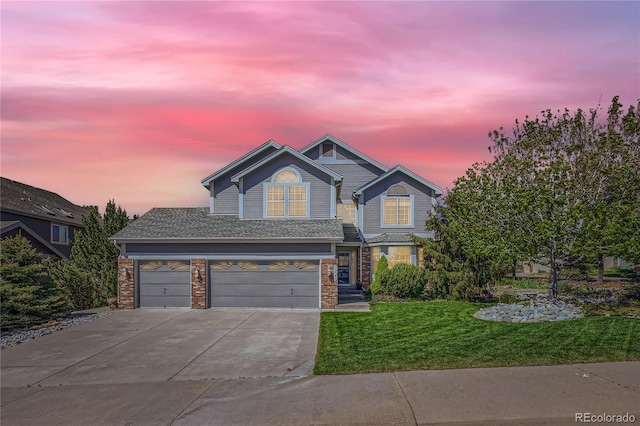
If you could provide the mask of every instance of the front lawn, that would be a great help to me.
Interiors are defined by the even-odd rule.
[[[315,374],[340,374],[428,369],[561,364],[565,363],[640,360],[640,320],[620,317],[590,317],[571,321],[517,324],[477,320],[472,314],[488,304],[441,301],[436,302],[378,303],[372,304],[370,313],[322,312]]]

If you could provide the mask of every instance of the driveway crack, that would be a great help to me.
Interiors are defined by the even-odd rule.
[[[413,408],[409,400],[408,399],[406,394],[395,373],[390,373],[392,374],[400,389],[406,401],[410,408],[413,418],[415,425],[419,425]]]
[[[615,381],[586,370],[583,368],[579,366],[575,365],[575,366],[578,370],[582,371],[587,374],[593,376],[611,383],[622,387],[630,390],[637,393],[640,393],[640,390],[637,389]]]
[[[58,374],[68,370],[75,366],[79,364],[95,357],[132,339],[141,335],[177,318],[187,314],[192,311],[187,311],[182,314],[170,318],[162,322],[129,337],[92,355],[82,359],[70,365],[35,382],[32,386]]]
[[[167,380],[167,382],[170,381],[179,374],[196,361],[205,353],[208,351],[225,337],[237,329],[243,324],[257,314],[261,310],[257,310],[238,324],[216,340],[210,345],[206,348],[198,355],[196,357]]]

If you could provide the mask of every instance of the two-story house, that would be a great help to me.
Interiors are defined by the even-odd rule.
[[[90,212],[86,209],[72,203],[56,193],[8,179],[3,177],[1,181],[0,202],[0,220],[2,238],[20,235],[28,239],[33,247],[44,256],[55,260],[60,259],[68,259],[71,253],[71,246],[75,232],[85,229],[81,219]]]
[[[390,169],[330,135],[326,135],[300,150],[269,141],[202,180],[209,194],[209,208],[154,208],[111,238],[121,251],[119,262],[119,305],[124,308],[147,307],[253,307],[332,308],[337,304],[338,286],[360,282],[367,288],[378,260],[385,255],[391,265],[400,262],[417,264],[421,256],[410,235],[429,237],[423,226],[436,197],[443,193],[439,187],[401,166]]]

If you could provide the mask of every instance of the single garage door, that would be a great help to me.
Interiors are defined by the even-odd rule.
[[[276,260],[278,261],[215,261],[210,263],[210,306],[215,307],[268,307],[291,308],[319,308],[319,284],[320,278],[318,261]]]
[[[159,260],[157,261],[141,261],[139,264],[139,307],[190,307],[190,265],[188,261],[165,260]]]

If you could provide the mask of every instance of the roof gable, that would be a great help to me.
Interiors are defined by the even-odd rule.
[[[0,221],[1,234],[5,234],[10,232],[13,230],[18,228],[29,235],[32,238],[37,241],[61,259],[68,259],[68,257],[53,246],[30,228],[25,224],[20,221]]]
[[[370,164],[374,166],[383,172],[388,171],[388,168],[380,163],[367,156],[340,140],[329,134],[327,134],[313,142],[300,150],[301,154],[305,154],[317,147],[322,143],[326,141],[329,141],[341,147],[347,151],[360,158]]]
[[[219,170],[214,173],[201,181],[203,185],[208,189],[210,189],[210,184],[216,179],[226,173],[240,166],[250,160],[254,157],[268,149],[272,148],[276,150],[280,149],[282,147],[278,143],[272,140],[269,140],[258,147]]]
[[[82,227],[82,217],[88,214],[88,211],[83,207],[74,204],[56,193],[15,181],[3,177],[1,178],[2,210],[56,222],[67,223]]]
[[[332,177],[336,181],[342,181],[342,176],[322,165],[312,160],[289,146],[285,145],[278,150],[261,161],[233,176],[232,175],[231,181],[235,183],[239,182],[239,179],[263,166],[267,163],[285,154],[289,154],[325,174]]]
[[[375,179],[358,188],[354,192],[354,196],[360,196],[367,189],[386,179],[395,174],[399,173],[409,177],[429,188],[433,189],[436,196],[442,195],[443,191],[441,188],[400,165],[397,165]]]

